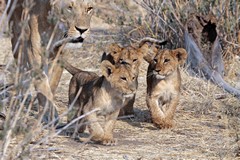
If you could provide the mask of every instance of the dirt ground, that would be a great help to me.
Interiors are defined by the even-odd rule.
[[[175,125],[172,129],[162,130],[157,129],[151,122],[149,113],[146,106],[145,100],[146,86],[145,79],[147,64],[144,62],[141,66],[139,80],[139,87],[135,104],[135,117],[130,119],[117,121],[114,133],[119,142],[117,146],[108,147],[91,143],[83,144],[68,137],[59,135],[54,138],[49,140],[47,144],[37,146],[33,151],[32,159],[80,159],[93,160],[97,159],[101,160],[110,159],[140,160],[144,159],[148,160],[157,159],[222,159],[239,159],[239,145],[239,132],[240,124],[239,117],[240,105],[239,101],[212,84],[197,78],[189,76],[183,68],[182,72],[183,84],[181,97],[175,117]],[[67,60],[79,68],[99,73],[99,62],[100,56],[104,50],[105,46],[117,39],[118,34],[108,32],[108,34],[103,30],[95,30],[85,43],[82,49],[72,53]],[[57,90],[56,101],[59,106],[59,112],[63,113],[67,108],[68,95],[67,94],[69,81],[71,77],[67,71],[64,71],[60,84]],[[1,63],[6,62],[6,53],[11,57],[11,46],[9,37],[0,39],[1,49]],[[224,94],[227,97],[218,101],[215,96]],[[62,121],[65,121],[63,117]]]
[[[114,135],[118,140],[118,145],[109,147],[91,143],[84,144],[63,135],[58,135],[52,139],[49,139],[46,144],[38,145],[32,151],[32,159],[58,159],[71,160],[75,159],[88,160],[139,160],[200,159],[224,159],[229,160],[240,159],[240,101],[224,91],[208,82],[198,78],[190,76],[185,69],[181,69],[182,79],[182,90],[180,100],[175,117],[175,126],[171,129],[160,130],[151,123],[150,115],[145,102],[146,88],[146,77],[147,63],[143,62],[140,69],[139,82],[139,87],[137,93],[137,97],[134,105],[135,117],[130,119],[118,120],[114,130]],[[73,65],[84,70],[93,71],[99,73],[100,57],[108,44],[115,42],[120,43],[122,35],[119,31],[113,30],[107,25],[103,27],[93,27],[91,36],[86,41],[81,49],[73,52],[67,56],[68,61]],[[71,76],[67,71],[64,71],[55,98],[58,105],[58,110],[60,114],[67,110],[68,96],[68,86]],[[6,64],[11,56],[11,47],[9,36],[0,38],[0,64]],[[229,72],[240,73],[240,62],[234,59],[231,66],[227,71],[226,80],[234,86],[240,86],[240,77],[233,76]],[[61,122],[66,122],[66,117],[62,117]],[[224,98],[218,99],[219,95]]]

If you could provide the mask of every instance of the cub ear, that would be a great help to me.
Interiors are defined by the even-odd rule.
[[[108,78],[114,71],[115,70],[115,66],[112,64],[110,64],[112,63],[107,60],[103,60],[101,64],[101,70],[104,77]]]
[[[110,44],[108,47],[108,51],[111,53],[109,54],[113,54],[118,53],[117,52],[122,50],[122,47],[115,43]],[[114,53],[114,52],[115,52],[116,53]]]
[[[107,60],[107,56],[106,52],[104,52],[101,57],[101,62],[105,60]]]
[[[110,63],[114,65],[115,63],[114,57],[110,54],[107,54],[105,51],[102,55],[101,60],[101,62],[105,60],[110,61],[108,62],[112,62]]]
[[[113,43],[108,46],[108,50],[107,59],[111,61],[109,62],[113,62],[111,63],[114,64],[119,61],[120,55],[121,57],[121,52],[123,48],[117,44],[115,43]]]
[[[172,52],[176,58],[177,58],[180,65],[183,65],[185,62],[187,58],[187,53],[185,49],[183,48],[179,48],[174,50],[172,51],[174,52]]]
[[[149,63],[153,62],[152,61],[156,55],[158,51],[158,50],[153,44],[151,47],[147,46],[149,45],[145,43],[145,44],[140,47],[140,51],[142,52],[144,60],[148,62]]]

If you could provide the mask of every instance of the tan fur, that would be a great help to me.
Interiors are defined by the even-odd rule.
[[[131,67],[132,71],[135,75],[137,77],[138,77],[139,71],[139,67],[142,62],[143,59],[146,55],[149,50],[148,49],[148,45],[146,44],[140,47],[135,47],[131,46],[131,45],[126,47],[122,47],[115,43],[114,43],[110,45],[109,44],[108,51],[109,52],[107,55],[103,55],[102,59],[108,60],[109,61],[113,64],[117,66],[118,65],[126,65],[130,67]],[[134,114],[133,107],[135,99],[135,93],[134,96],[129,98],[126,98],[126,101],[124,102],[124,106],[120,111],[119,117],[120,116],[125,116],[132,115]],[[137,86],[138,84],[138,82],[136,77],[136,81],[135,82]]]
[[[88,0],[48,0],[50,1],[35,0],[30,10],[24,7],[27,4],[25,0],[18,0],[14,10],[10,18],[10,25],[13,35],[11,40],[14,57],[19,66],[24,73],[26,70],[30,70],[36,75],[35,73],[40,74],[38,77],[45,77],[42,79],[32,77],[38,81],[34,83],[37,89],[42,94],[38,96],[41,105],[45,105],[46,98],[51,102],[55,91],[59,83],[63,70],[62,66],[57,61],[67,49],[80,47],[83,40],[89,34],[91,15],[92,17],[92,3]],[[54,43],[64,38],[64,37],[75,38],[74,43],[68,43],[63,47],[64,51],[60,50],[53,50],[54,52],[50,52]],[[41,95],[50,95],[50,99],[47,97],[43,98]],[[39,72],[39,70],[44,70],[48,69],[48,72]],[[11,5],[14,6],[15,1],[11,1]],[[49,55],[44,55],[47,53],[52,53]],[[39,80],[42,81],[39,86]],[[25,24],[25,26],[21,25]]]
[[[147,77],[147,105],[150,111],[153,122],[157,127],[162,128],[168,128],[172,127],[173,123],[173,119],[179,99],[180,94],[181,78],[179,69],[179,65],[183,64],[187,58],[187,54],[186,50],[182,48],[177,49],[173,50],[164,49],[166,50],[155,50],[155,55],[152,56],[150,63],[148,68]]]
[[[129,66],[121,65],[115,66],[105,59],[101,64],[101,68],[103,76],[100,77],[95,74],[96,73],[84,71],[79,70],[79,72],[75,73],[72,78],[70,82],[69,89],[69,106],[74,102],[74,98],[78,98],[75,104],[73,104],[73,109],[70,113],[68,121],[69,121],[79,116],[95,109],[99,109],[100,110],[88,116],[83,120],[79,122],[80,128],[76,128],[76,131],[82,132],[85,128],[84,122],[86,122],[88,127],[91,134],[91,139],[99,142],[105,145],[115,145],[117,140],[113,138],[113,128],[120,110],[123,106],[124,98],[133,96],[136,91],[136,77]],[[73,69],[71,65],[65,63],[65,68],[72,73],[77,69]],[[102,117],[104,117],[104,122],[102,125],[100,122]]]

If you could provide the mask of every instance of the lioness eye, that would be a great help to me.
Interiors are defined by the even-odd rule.
[[[154,62],[157,63],[157,59],[154,59]]]
[[[87,9],[87,13],[90,13],[92,11],[93,7],[88,7]]]
[[[165,59],[164,62],[165,63],[169,62],[171,60],[169,59]]]
[[[68,5],[68,9],[70,12],[73,8],[73,2],[70,2],[69,7]]]
[[[121,80],[127,81],[126,77],[121,77]]]
[[[137,60],[138,59],[133,59],[133,62],[136,62]]]

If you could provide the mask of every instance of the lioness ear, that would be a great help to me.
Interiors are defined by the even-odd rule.
[[[103,60],[101,64],[101,70],[104,77],[108,78],[114,71],[115,70],[115,66],[112,64],[107,60]]]
[[[147,46],[149,45],[145,43],[145,44],[141,46],[140,51],[142,52],[144,60],[148,62],[148,63],[152,63],[151,62],[154,58],[158,51],[158,50],[153,44],[151,47]]]
[[[60,7],[61,9],[60,5],[59,7],[60,3],[59,0],[50,0],[50,4],[53,12],[55,16],[61,13]]]
[[[176,58],[177,58],[180,65],[184,64],[186,59],[187,59],[187,53],[185,49],[183,48],[179,48],[174,50],[172,51],[174,52],[172,52]]]
[[[50,0],[50,4],[53,6],[55,6],[55,4],[60,0]]]

